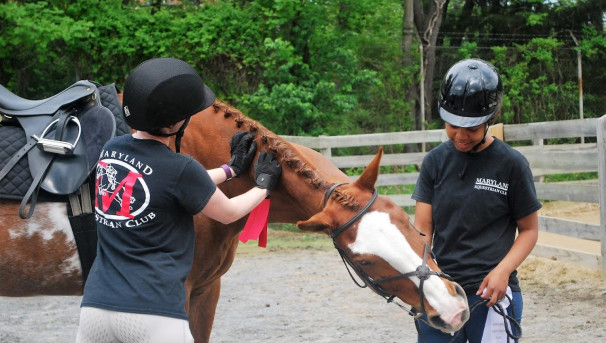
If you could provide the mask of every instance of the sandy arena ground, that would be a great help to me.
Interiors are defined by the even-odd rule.
[[[211,341],[228,343],[369,342],[389,343],[394,342],[415,343],[416,335],[413,320],[408,314],[366,289],[359,289],[350,279],[336,251],[332,250],[299,249],[284,251],[257,248],[238,254],[233,266],[223,279],[222,295],[219,303]],[[525,298],[522,343],[606,342],[606,282],[601,281],[599,271],[548,259],[530,256],[519,270]],[[74,342],[78,323],[80,297],[48,297],[14,298],[0,297],[0,343],[33,343]],[[583,217],[590,222],[595,214],[595,206],[589,205],[586,209],[552,208],[547,205],[541,214],[566,217],[569,213],[576,220]]]

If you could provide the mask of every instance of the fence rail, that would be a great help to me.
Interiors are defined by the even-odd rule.
[[[605,200],[606,173],[606,116],[598,118],[510,125],[498,125],[491,128],[498,130],[491,133],[511,144],[527,158],[536,181],[535,186],[540,200],[558,200],[578,202],[601,203]],[[416,131],[338,136],[304,137],[300,136],[283,136],[286,140],[318,150],[340,168],[355,168],[366,167],[375,154],[341,156],[343,149],[339,150],[339,156],[333,156],[333,148],[372,147],[384,146],[386,149],[381,161],[381,166],[401,166],[420,165],[427,152],[403,152],[402,146],[413,144],[428,144],[435,146],[446,139],[444,130]],[[602,276],[606,279],[606,268],[602,262],[606,257],[606,231],[604,227],[606,220],[606,209],[602,205],[600,209],[601,223],[597,225],[539,216],[539,231],[594,241],[601,241],[601,253],[597,255],[585,252],[538,244],[533,253],[566,261],[584,264],[602,270]],[[377,182],[377,186],[415,185],[419,172],[404,172],[402,173],[380,174]],[[598,172],[598,178],[594,180],[567,182],[542,182],[545,175],[581,173],[583,172]],[[388,196],[400,206],[416,206],[410,194],[394,194]],[[582,138],[583,143],[587,137],[595,137],[597,143],[557,144],[545,140],[573,138]],[[353,175],[352,180],[359,176]]]

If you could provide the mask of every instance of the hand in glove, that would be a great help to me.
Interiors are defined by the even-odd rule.
[[[275,158],[273,154],[261,152],[257,161],[255,164],[255,181],[258,187],[262,188],[267,190],[268,197],[273,189],[275,188],[280,177],[282,172],[282,167]]]
[[[230,142],[231,159],[228,164],[235,173],[235,177],[239,177],[243,173],[247,171],[256,153],[257,146],[254,140],[254,135],[245,131],[241,131],[234,134]]]

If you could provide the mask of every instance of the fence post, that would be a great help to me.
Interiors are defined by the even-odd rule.
[[[601,271],[602,279],[606,280],[606,114],[597,120],[597,132],[598,164],[599,190],[600,216],[601,251]]]
[[[330,146],[326,147],[328,144],[329,143],[325,143],[325,139],[329,136],[321,135],[317,138],[319,138],[320,146],[320,153],[327,158],[330,159],[332,158],[332,149]]]
[[[540,137],[535,137],[533,140],[533,145],[536,146],[541,146],[541,147],[545,145],[545,141],[544,138]],[[543,175],[539,175],[541,176],[534,176],[534,181],[537,182],[544,182],[545,176]]]
[[[500,123],[489,126],[489,129],[487,135],[493,136],[501,140],[501,141],[505,141],[504,134],[504,125],[503,123]]]

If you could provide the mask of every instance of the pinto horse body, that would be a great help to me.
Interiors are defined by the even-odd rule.
[[[377,177],[382,150],[355,183],[318,152],[282,139],[235,109],[217,101],[213,106],[193,116],[181,144],[182,153],[193,156],[208,169],[215,168],[229,160],[229,141],[236,131],[247,131],[255,134],[259,151],[267,151],[275,154],[283,167],[283,173],[277,188],[272,192],[269,222],[296,223],[301,230],[331,233],[359,213],[360,218],[333,240],[347,260],[371,280],[388,280],[380,285],[381,290],[427,313],[431,325],[446,332],[458,330],[468,318],[469,312],[464,294],[458,285],[434,274],[425,278],[418,274],[398,278],[422,265],[439,272],[433,260],[424,255],[425,240],[411,227],[405,212],[388,198],[380,196],[361,213],[361,209],[371,201]],[[19,204],[15,201],[0,200],[0,296],[76,295],[82,292],[81,271],[77,251],[66,214],[65,206],[61,203],[39,203],[32,218],[23,221],[18,215]],[[238,244],[238,238],[247,218],[225,226],[199,213],[195,218],[196,240],[194,262],[186,283],[188,295],[187,309],[192,332],[197,342],[208,342],[220,293],[221,278],[232,265]],[[221,190],[229,197],[236,196],[255,186],[252,167],[247,174],[220,185]],[[332,185],[344,183],[332,190],[332,195],[325,197]]]

